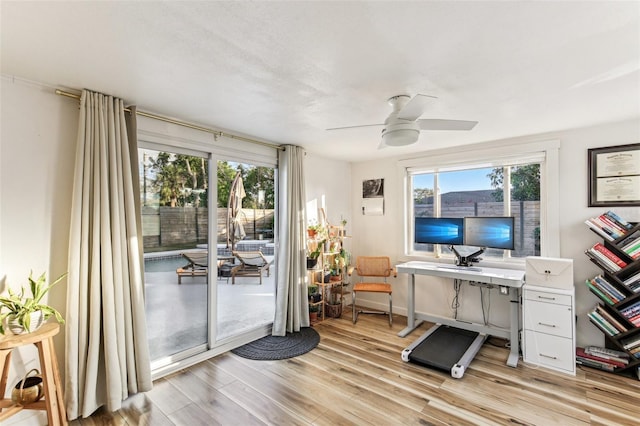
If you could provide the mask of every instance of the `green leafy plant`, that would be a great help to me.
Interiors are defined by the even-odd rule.
[[[41,303],[42,299],[52,287],[63,279],[67,274],[63,274],[50,284],[46,284],[46,277],[44,273],[34,280],[31,272],[29,276],[30,297],[26,295],[25,287],[22,287],[19,293],[14,293],[10,288],[8,291],[8,296],[0,296],[0,334],[5,334],[4,322],[7,317],[15,317],[20,325],[29,331],[31,314],[38,311],[42,311],[45,320],[53,315],[59,323],[64,324],[64,320],[59,312],[51,306]]]
[[[318,243],[314,250],[309,252],[308,257],[308,258],[313,259],[318,259],[318,258],[320,255],[325,242],[325,240],[323,240],[319,242]]]

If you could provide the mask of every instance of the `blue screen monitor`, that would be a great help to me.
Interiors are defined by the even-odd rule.
[[[415,243],[422,244],[436,244],[459,245],[463,244],[463,226],[464,222],[463,218],[445,218],[423,217],[415,217]]]
[[[499,249],[514,250],[514,217],[464,217],[464,245]]]

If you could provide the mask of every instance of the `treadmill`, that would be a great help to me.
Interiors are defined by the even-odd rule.
[[[402,351],[401,357],[404,362],[413,362],[417,364],[442,370],[449,372],[453,378],[462,378],[466,369],[482,346],[488,335],[445,325],[436,324],[408,347]]]

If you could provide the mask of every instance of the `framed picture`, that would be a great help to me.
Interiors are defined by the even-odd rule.
[[[362,190],[362,211],[363,215],[384,215],[384,179],[380,178],[381,179],[371,179],[363,181]]]
[[[640,143],[634,144],[588,149],[589,189],[589,207],[640,206]]]
[[[363,181],[363,193],[362,198],[379,198],[384,197],[384,179],[370,179]]]

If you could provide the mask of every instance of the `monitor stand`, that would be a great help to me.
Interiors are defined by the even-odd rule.
[[[488,335],[440,324],[436,324],[432,327],[421,337],[402,352],[402,360],[406,362],[410,361],[422,365],[448,371],[453,378],[462,378],[466,369],[482,346]]]
[[[472,266],[474,262],[477,263],[482,259],[479,256],[483,254],[486,249],[485,247],[479,248],[474,251],[470,253],[461,253],[455,246],[451,245],[449,248],[454,254],[456,258],[455,261],[456,265],[467,267]]]

